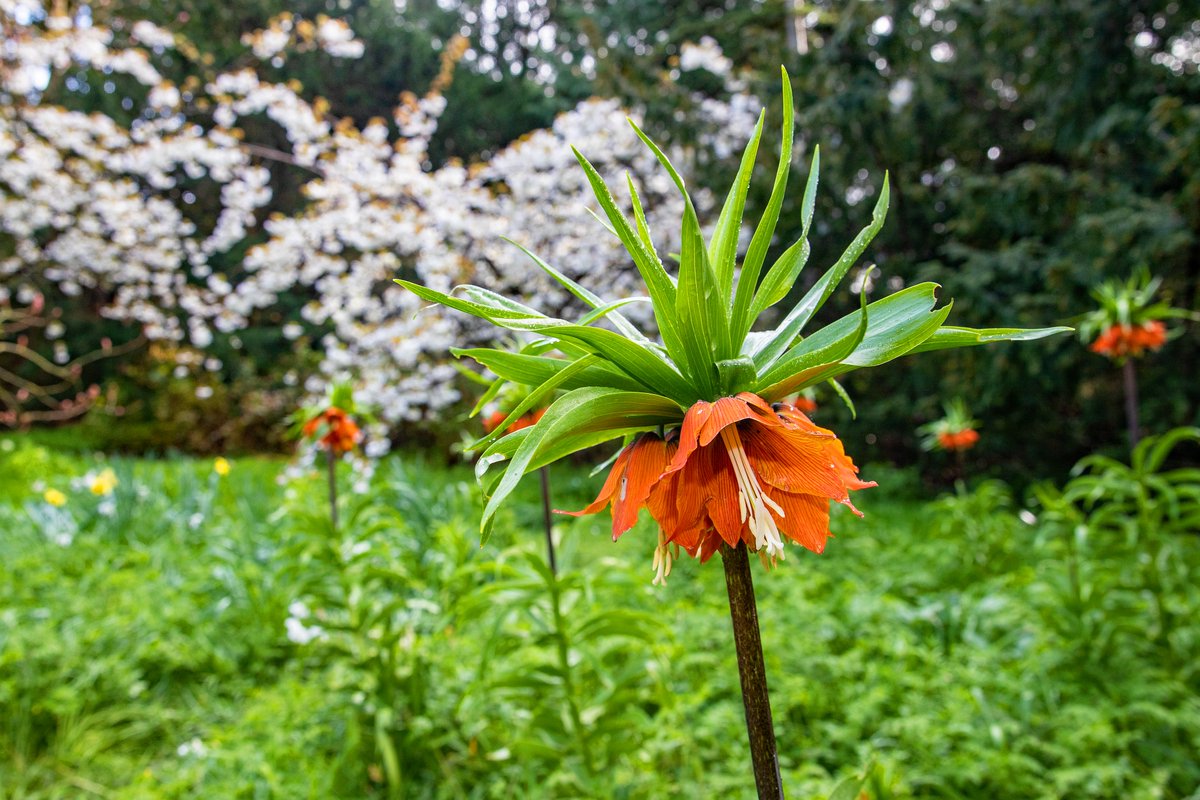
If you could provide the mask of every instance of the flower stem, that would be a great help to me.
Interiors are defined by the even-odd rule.
[[[326,450],[327,456],[327,475],[331,523],[334,534],[337,534],[338,524],[336,469],[337,460],[332,445]]]
[[[1129,443],[1131,450],[1136,447],[1140,439],[1137,382],[1135,366],[1132,358],[1127,358],[1123,366],[1125,401]]]
[[[548,473],[548,468],[544,467],[539,471],[540,476],[544,527],[547,545],[548,563],[552,573],[557,574],[555,550],[552,531],[552,514]]]
[[[779,769],[776,740],[773,727],[754,592],[747,549],[743,543],[735,548],[723,545],[721,551],[724,567],[753,768],[759,799],[779,800],[784,797]]]

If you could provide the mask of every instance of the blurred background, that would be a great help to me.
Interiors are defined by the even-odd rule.
[[[868,797],[1197,797],[1200,790],[1196,567],[1200,504],[1194,429],[1200,422],[1200,4],[1186,0],[1003,0],[686,2],[626,0],[0,0],[0,787],[0,797],[746,797],[740,710],[719,571],[685,566],[666,591],[651,590],[634,534],[616,550],[597,519],[557,524],[561,574],[541,564],[541,498],[529,486],[482,551],[476,534],[478,499],[461,452],[485,378],[455,363],[447,349],[496,341],[486,326],[423,305],[390,282],[404,276],[443,290],[471,282],[560,314],[574,302],[501,236],[516,240],[583,284],[619,298],[642,292],[620,245],[587,212],[597,207],[569,146],[579,147],[627,203],[626,173],[641,193],[660,254],[676,252],[681,201],[625,121],[634,117],[681,167],[710,226],[762,108],[767,125],[746,219],[763,212],[780,143],[781,64],[791,77],[798,136],[773,259],[801,236],[801,191],[819,145],[820,179],[810,259],[786,310],[869,222],[886,174],[892,195],[886,225],[824,310],[823,322],[915,282],[935,280],[955,306],[949,323],[976,327],[1069,325],[1096,307],[1095,287],[1145,271],[1161,279],[1154,298],[1178,310],[1161,351],[1137,360],[1142,433],[1155,437],[1129,465],[1122,371],[1074,336],[908,357],[843,381],[856,415],[824,386],[809,400],[881,490],[864,523],[836,514],[830,554],[792,561],[763,581],[762,614],[786,780],[797,797],[827,797],[846,775],[867,775]],[[337,519],[330,518],[318,419],[330,405],[357,410],[352,451],[327,462]],[[555,505],[578,508],[599,484],[578,464],[554,473]],[[970,428],[969,454],[929,442]]]
[[[693,185],[720,187],[728,180],[760,107],[778,120],[780,64],[791,73],[800,139],[791,181],[799,187],[816,144],[823,148],[811,267],[796,288],[806,289],[866,222],[886,171],[894,189],[888,221],[857,271],[871,293],[923,280],[939,282],[962,324],[1037,326],[1062,323],[1092,308],[1089,288],[1145,267],[1165,279],[1162,295],[1175,306],[1197,305],[1197,15],[1190,3],[644,3],[252,2],[232,5],[200,2],[58,4],[78,25],[111,27],[114,43],[147,50],[131,32],[138,19],[160,25],[187,45],[147,49],[161,84],[181,87],[185,98],[169,108],[192,126],[238,128],[247,167],[267,170],[254,186],[263,199],[231,207],[246,219],[202,260],[164,277],[149,257],[130,248],[104,254],[138,275],[88,262],[86,238],[54,248],[66,227],[37,227],[36,252],[24,252],[12,178],[7,233],[0,231],[6,293],[39,292],[70,322],[54,342],[30,332],[40,353],[65,345],[72,356],[145,335],[150,341],[86,365],[82,385],[98,384],[124,412],[120,426],[92,413],[74,432],[101,447],[127,450],[256,451],[281,447],[279,422],[305,394],[308,375],[345,373],[336,355],[411,308],[385,304],[360,312],[328,283],[362,272],[366,245],[345,241],[349,216],[318,238],[280,246],[316,249],[331,264],[292,254],[285,265],[306,277],[274,280],[261,307],[237,307],[238,320],[186,337],[234,295],[265,291],[239,285],[268,267],[242,259],[257,246],[287,237],[266,225],[274,214],[302,220],[313,171],[288,160],[307,143],[261,103],[226,121],[202,82],[254,66],[263,83],[292,84],[325,124],[385,121],[389,140],[405,138],[393,114],[400,93],[442,88],[443,105],[413,161],[429,174],[460,163],[478,179],[449,176],[494,199],[529,179],[529,201],[521,208],[465,206],[447,189],[441,212],[480,218],[478,242],[463,244],[448,232],[446,246],[468,253],[458,275],[500,290],[539,279],[518,252],[491,255],[501,234],[533,244],[546,220],[527,209],[570,203],[545,258],[600,285],[632,270],[617,255],[581,264],[564,240],[608,244],[588,214],[573,160],[506,148],[595,96],[617,101],[558,136],[618,175],[636,160],[610,145],[627,112],[643,120],[651,135],[680,149]],[[983,348],[897,363],[847,384],[852,396],[870,394],[855,420],[829,406],[864,460],[912,463],[916,426],[939,415],[942,395],[966,395],[993,435],[979,444],[978,458],[1008,476],[1056,475],[1121,429],[1119,373],[1062,337],[1043,346]],[[18,103],[104,114],[121,128],[166,115],[136,78],[77,62],[48,66]],[[397,442],[445,442],[469,405],[457,377],[425,368],[423,384],[399,399],[378,388],[377,405],[406,410],[384,415]],[[178,223],[196,230],[169,243],[178,252],[208,241],[237,181],[202,167],[185,174],[182,155],[170,180],[141,187],[180,208]],[[1144,415],[1164,428],[1197,421],[1196,339],[1186,335],[1172,345],[1172,357],[1145,365]],[[314,46],[260,45],[258,58],[248,34],[278,24],[280,13],[344,20],[357,38],[352,58]],[[429,264],[423,244],[381,243],[389,255],[371,281]],[[51,34],[38,4],[15,2],[7,23],[13,41]],[[180,278],[212,285],[214,272],[230,285],[183,308],[182,290],[157,294],[146,286]],[[798,188],[784,210],[775,254],[799,236]],[[144,296],[182,324],[159,334],[144,332]],[[443,343],[422,344],[429,330],[395,332],[426,351],[421,360],[445,360]],[[764,204],[770,182],[763,176],[752,185],[750,220]],[[377,360],[412,368],[412,354],[376,347]],[[60,213],[60,225],[95,212],[84,198]],[[847,290],[825,314],[843,314],[855,300]],[[93,235],[110,243],[117,220],[105,219]],[[363,197],[387,201],[389,190],[359,185]],[[778,151],[778,126],[767,124],[767,151]],[[134,236],[147,221],[134,215],[126,223]],[[66,168],[57,189],[81,181]],[[332,307],[324,313],[304,314],[312,301]]]

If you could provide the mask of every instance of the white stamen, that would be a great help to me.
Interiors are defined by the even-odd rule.
[[[765,555],[773,559],[783,556],[784,549],[777,523],[771,511],[776,512],[780,518],[785,516],[784,510],[764,492],[746,455],[735,425],[730,425],[722,429],[720,433],[734,470],[739,490],[739,505],[742,523],[748,522],[750,530],[754,536],[756,549],[765,550]]]
[[[667,577],[670,573],[673,559],[664,533],[660,527],[658,534],[658,543],[655,549],[652,561],[652,569],[655,573],[655,577],[652,581],[652,585],[665,585]]]

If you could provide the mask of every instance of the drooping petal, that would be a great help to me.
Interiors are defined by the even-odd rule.
[[[636,524],[641,507],[646,504],[653,486],[662,476],[667,464],[667,444],[655,434],[644,434],[635,441],[631,448],[627,466],[619,484],[612,511],[614,540]]]
[[[731,546],[735,546],[743,537],[743,533],[746,527],[739,503],[739,488],[733,468],[723,448],[715,446],[703,449],[695,460],[704,459],[703,468],[706,474],[708,495],[705,505],[705,511],[723,540]]]
[[[698,443],[702,448],[707,447],[719,434],[722,429],[732,424],[752,417],[753,413],[745,402],[735,397],[724,397],[719,399],[712,404],[711,410],[699,432]]]
[[[698,442],[701,430],[711,412],[712,404],[702,400],[693,404],[685,414],[682,426],[679,433],[679,446],[668,468],[668,473],[680,470],[699,446]]]
[[[647,506],[652,517],[663,531],[668,540],[672,540],[681,529],[681,521],[678,513],[676,484],[679,477],[678,473],[669,473],[653,485],[647,499]],[[666,458],[668,463],[673,456],[678,444],[669,441],[666,446]]]
[[[829,499],[806,494],[796,494],[769,488],[767,492],[784,510],[784,516],[776,519],[779,529],[793,541],[811,551],[819,554],[823,552],[829,534]]]
[[[577,511],[555,510],[556,513],[577,517],[596,513],[608,505],[610,501],[616,493],[623,477],[634,446],[633,443],[621,451],[613,465],[596,499],[582,510]]]
[[[740,432],[749,459],[760,479],[773,487],[789,492],[816,495],[842,501],[848,498],[848,490],[841,470],[836,463],[839,456],[830,446],[831,440],[784,429],[773,429],[750,425]]]

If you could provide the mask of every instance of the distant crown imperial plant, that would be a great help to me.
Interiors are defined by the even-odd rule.
[[[936,283],[921,283],[869,304],[816,331],[804,330],[883,225],[889,198],[886,176],[870,223],[772,330],[753,330],[760,315],[787,297],[807,261],[820,155],[815,150],[802,201],[802,236],[766,268],[766,257],[780,213],[790,170],[794,115],[790,86],[784,72],[782,152],[769,201],[738,268],[738,241],[750,178],[763,129],[762,113],[707,244],[683,180],[664,152],[631,121],[635,131],[673,179],[684,200],[678,271],[671,275],[656,250],[635,185],[628,180],[633,219],[623,213],[603,179],[583,155],[575,152],[604,214],[643,278],[649,296],[606,300],[526,250],[532,261],[593,310],[576,320],[557,319],[479,286],[462,286],[447,294],[402,279],[396,282],[425,299],[485,319],[499,327],[540,336],[517,353],[488,348],[453,350],[455,356],[472,358],[505,380],[535,387],[472,448],[483,451],[476,470],[488,499],[481,519],[485,539],[498,509],[526,473],[586,448],[619,438],[625,442],[596,501],[574,514],[590,514],[611,506],[614,539],[635,525],[641,508],[647,508],[660,529],[653,559],[657,582],[665,578],[680,549],[705,561],[719,549],[743,544],[769,565],[784,557],[787,539],[819,554],[829,535],[830,500],[854,509],[849,492],[876,485],[860,479],[839,438],[783,399],[857,369],[878,366],[906,354],[1009,340],[1033,340],[1070,329],[975,329],[945,325],[951,305],[936,308]],[[650,302],[660,338],[650,338],[620,312],[623,305]],[[512,423],[548,404],[537,424],[513,430]]]

